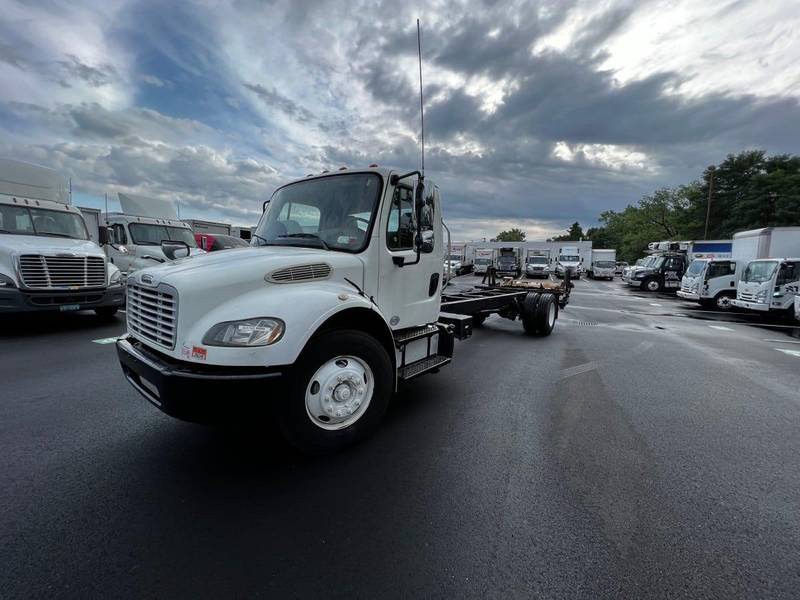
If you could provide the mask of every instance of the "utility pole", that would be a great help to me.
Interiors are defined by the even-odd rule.
[[[709,188],[707,204],[707,211],[705,223],[704,238],[706,241],[708,238],[708,231],[712,198],[713,193],[714,177],[715,168],[716,167],[712,166],[708,168],[710,172],[709,183]]]

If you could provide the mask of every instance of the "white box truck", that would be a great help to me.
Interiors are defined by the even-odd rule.
[[[776,227],[759,229],[737,233],[734,238],[742,247],[742,251],[756,257],[745,264],[737,286],[736,298],[731,301],[736,307],[759,312],[793,313],[795,296],[800,292],[800,227]]]
[[[587,272],[588,277],[594,279],[604,279],[613,280],[616,269],[616,249],[592,249],[591,254],[591,260]]]
[[[490,267],[496,267],[496,262],[497,250],[493,248],[478,248],[475,250],[474,269],[475,274],[485,274]]]
[[[474,250],[467,243],[459,242],[455,242],[450,245],[450,254],[445,260],[449,262],[449,270],[456,275],[462,275],[471,272],[473,268],[473,256]],[[448,264],[445,264],[445,269],[448,268]]]
[[[718,242],[717,247],[703,246],[701,242],[695,242],[693,259],[683,276],[677,295],[684,299],[698,302],[705,307],[727,312],[733,306],[732,301],[736,296],[737,283],[742,273],[743,267],[751,260],[758,257],[752,253],[755,248],[746,237],[733,237],[729,253],[724,242]]]
[[[86,222],[77,207],[71,205],[66,177],[49,168],[9,159],[0,159],[0,314],[42,311],[65,311],[93,310],[101,317],[111,317],[126,300],[119,270],[108,262],[100,246],[91,240]]]
[[[550,269],[550,251],[545,249],[528,249],[525,262],[525,273],[527,278],[545,278],[549,277]]]
[[[473,320],[477,325],[490,314],[521,322],[527,334],[550,335],[560,311],[568,301],[570,286],[547,282],[516,281],[467,291],[441,292],[441,260],[447,245],[443,235],[441,198],[437,187],[417,171],[404,174],[376,167],[309,176],[276,189],[256,230],[252,247],[143,269],[129,277],[128,334],[115,344],[124,376],[139,393],[165,413],[186,420],[216,423],[232,418],[274,420],[291,443],[308,452],[321,453],[358,441],[376,428],[400,382],[428,373],[436,373],[453,359],[454,340],[470,337]],[[305,214],[303,236],[286,236],[288,210]],[[159,317],[148,321],[149,307],[158,307]]]
[[[555,273],[558,278],[563,278],[568,271],[571,278],[579,278],[581,269],[580,253],[578,247],[564,246],[559,248],[559,254],[556,262]]]
[[[196,241],[192,230],[188,224],[178,219],[176,208],[170,201],[119,193],[118,198],[122,209],[122,213],[110,213],[106,215],[105,224],[107,232],[104,248],[111,262],[123,272],[123,279],[133,272],[153,264],[162,263],[182,255],[194,256],[205,252],[197,247]]]

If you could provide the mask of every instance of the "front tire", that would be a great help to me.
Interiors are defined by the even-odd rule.
[[[362,440],[377,428],[389,404],[393,385],[392,363],[384,347],[372,336],[356,330],[339,330],[325,333],[311,340],[301,355],[291,375],[286,396],[283,400],[279,416],[279,422],[282,433],[291,444],[303,452],[310,454],[330,453]]]
[[[722,293],[717,295],[714,301],[714,304],[717,310],[724,311],[730,310],[733,306],[731,301],[735,297],[730,294],[726,293]]]
[[[655,293],[661,291],[662,287],[660,280],[655,278],[651,278],[644,281],[642,285],[642,289],[646,290],[646,291]]]

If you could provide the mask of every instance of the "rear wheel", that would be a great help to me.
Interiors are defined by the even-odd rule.
[[[538,334],[542,336],[549,336],[553,329],[558,315],[558,305],[555,296],[549,293],[542,294],[537,305],[535,318]]]
[[[391,360],[382,345],[371,336],[360,331],[346,330],[328,332],[311,341],[302,354],[288,384],[288,393],[282,403],[279,418],[281,430],[289,442],[302,451],[311,454],[332,452],[363,439],[377,427],[385,412],[391,396],[393,377]]]
[[[529,292],[525,297],[523,304],[521,315],[522,324],[525,332],[530,335],[534,335],[538,333],[536,319],[536,309],[542,294],[535,292]]]

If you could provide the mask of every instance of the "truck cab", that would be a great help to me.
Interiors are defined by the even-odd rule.
[[[637,269],[629,274],[628,284],[652,292],[657,292],[667,289],[677,290],[680,286],[681,281],[685,268],[686,255],[682,253],[670,252],[660,252],[652,255]]]
[[[612,280],[615,274],[616,268],[616,251],[612,249],[593,249],[591,252],[591,259],[589,267],[587,270],[587,277],[594,279],[605,279]]]
[[[769,258],[751,261],[747,264],[738,283],[736,297],[732,302],[734,306],[760,312],[768,312],[772,311],[790,313],[794,310],[795,295],[800,294],[800,258]]]
[[[286,437],[295,445],[310,452],[323,452],[360,439],[378,423],[398,382],[439,368],[451,360],[454,330],[440,322],[443,240],[439,191],[435,184],[414,172],[405,174],[385,169],[372,168],[317,175],[289,183],[274,192],[254,233],[252,247],[229,252],[217,252],[143,269],[128,277],[128,336],[116,343],[125,377],[143,396],[167,414],[190,421],[215,422],[254,411],[278,421]],[[457,327],[469,328],[470,319],[463,319]]]
[[[112,316],[124,302],[124,289],[120,281],[120,271],[113,265],[109,265],[101,248],[90,239],[86,223],[80,211],[70,203],[66,178],[51,169],[14,160],[0,159],[0,314],[28,312],[94,310],[99,316]]]
[[[527,277],[532,278],[547,278],[549,275],[549,253],[545,251],[530,251],[526,259],[525,272]]]
[[[500,248],[497,260],[496,271],[498,275],[517,277],[521,274],[521,270],[519,258],[519,252],[517,248],[510,247],[508,248]]]
[[[728,310],[733,306],[732,301],[736,296],[736,287],[739,274],[737,268],[738,262],[730,259],[713,259],[701,258],[692,261],[681,280],[681,287],[676,294],[683,299],[697,301],[702,305],[724,311]]]
[[[131,273],[150,266],[171,260],[164,251],[163,243],[185,245],[189,256],[195,256],[206,252],[198,248],[193,232],[188,224],[178,219],[175,207],[167,201],[136,196],[120,193],[119,200],[122,207],[122,213],[110,213],[106,215],[105,224],[107,234],[104,248],[111,263],[117,266],[123,274],[123,280]]]
[[[474,271],[477,274],[485,274],[490,267],[495,267],[495,261],[496,251],[493,249],[482,249],[480,248],[475,250]]]
[[[567,272],[573,278],[579,278],[582,269],[579,249],[576,247],[561,247],[556,263],[555,273],[558,278],[563,278]]]

